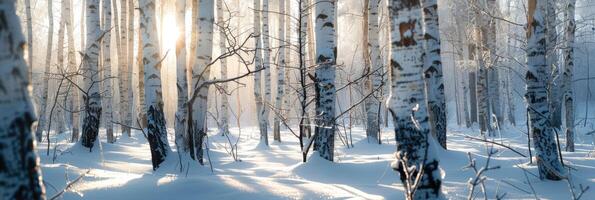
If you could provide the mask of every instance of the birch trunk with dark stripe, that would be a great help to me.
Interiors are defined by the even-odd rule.
[[[389,109],[392,115],[395,128],[395,137],[397,144],[396,161],[391,165],[400,175],[403,184],[408,184],[408,175],[416,177],[418,173],[423,173],[412,199],[442,199],[439,163],[433,144],[430,128],[429,119],[424,88],[424,73],[423,47],[424,35],[422,31],[422,6],[419,1],[397,0],[391,0],[390,5],[392,49],[391,66],[392,70],[391,95],[389,101]],[[406,168],[415,170],[407,172]],[[419,172],[415,169],[424,169]]]
[[[0,0],[0,54],[0,111],[0,155],[0,199],[22,199],[41,200],[45,199],[45,192],[41,175],[39,160],[36,153],[34,138],[31,126],[35,119],[35,112],[28,89],[30,82],[27,64],[24,58],[25,39],[22,35],[20,21],[16,14],[15,1],[11,0]]]

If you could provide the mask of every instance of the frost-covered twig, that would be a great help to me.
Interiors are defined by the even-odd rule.
[[[69,189],[76,183],[79,181],[87,174],[92,170],[88,169],[87,171],[83,173],[78,177],[74,180],[68,183],[63,190],[62,190],[58,193],[52,197],[51,196],[50,200],[54,200],[58,198],[63,195],[63,193],[67,191]]]
[[[465,138],[470,139],[476,140],[492,144],[506,148],[514,152],[515,153],[524,157],[528,157],[527,156],[523,154],[509,146],[492,141],[486,139],[478,138],[470,136],[465,136]]]
[[[497,150],[494,150],[492,145],[487,150],[488,152],[487,157],[488,155],[485,165],[479,169],[476,163],[476,160],[472,158],[471,153],[467,153],[469,161],[469,166],[468,164],[465,168],[469,169],[469,168],[474,170],[475,174],[474,178],[470,179],[468,183],[469,185],[470,191],[467,199],[469,200],[473,199],[474,194],[475,192],[475,188],[479,185],[481,188],[484,194],[484,199],[487,199],[487,192],[485,187],[485,183],[484,183],[487,178],[487,177],[483,175],[486,171],[498,169],[500,168],[500,166],[496,166],[490,167],[490,161],[492,156],[497,153]]]

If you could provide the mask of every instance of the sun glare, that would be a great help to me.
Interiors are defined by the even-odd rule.
[[[179,33],[179,32],[176,25],[176,21],[175,17],[171,14],[165,14],[164,17],[161,33],[163,34],[162,39],[163,37],[163,46],[165,50],[171,49],[175,49],[176,43]]]

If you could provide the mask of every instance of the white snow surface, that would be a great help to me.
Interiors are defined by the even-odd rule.
[[[241,161],[237,162],[227,153],[230,149],[227,137],[216,134],[218,130],[210,130],[208,140],[210,161],[203,166],[184,156],[181,162],[185,168],[180,171],[180,162],[171,133],[169,140],[173,150],[168,159],[156,172],[152,170],[148,143],[141,132],[135,131],[131,137],[119,135],[116,144],[106,143],[105,132],[101,132],[101,149],[95,149],[92,153],[66,140],[71,134],[65,133],[53,137],[49,156],[46,155],[47,141],[38,144],[38,152],[41,158],[43,176],[48,199],[64,188],[68,182],[78,178],[80,174],[90,170],[81,180],[73,184],[60,199],[218,199],[248,199],[255,200],[278,199],[404,199],[403,190],[399,177],[390,167],[395,149],[394,131],[388,127],[382,131],[383,145],[368,143],[363,128],[355,128],[352,132],[354,147],[348,148],[338,136],[336,142],[335,164],[321,159],[315,154],[310,153],[306,163],[301,162],[301,152],[297,138],[287,131],[282,132],[282,143],[272,142],[268,148],[258,146],[259,140],[258,128],[242,128],[239,143],[239,156]],[[491,166],[502,167],[487,172],[486,186],[488,198],[493,199],[505,193],[504,199],[535,199],[531,186],[539,199],[571,199],[568,181],[543,181],[534,175],[538,174],[536,166],[528,164],[529,160],[505,148],[494,146],[499,151],[492,157]],[[478,129],[455,128],[451,127],[448,133],[448,150],[439,150],[440,166],[444,171],[442,190],[447,199],[466,199],[469,193],[468,180],[474,177],[474,171],[465,168],[468,163],[467,151],[476,159],[478,167],[483,167],[487,157],[486,143],[467,139],[466,135],[478,137]],[[578,194],[580,184],[591,187],[581,199],[595,199],[595,166],[593,137],[577,134],[576,153],[563,152],[563,158],[571,173],[570,179]],[[492,139],[497,142],[506,144],[528,156],[525,127],[505,127],[501,132],[501,136]],[[238,128],[230,128],[232,142],[238,138],[239,132]],[[483,193],[478,186],[475,195],[475,199],[483,199]],[[52,162],[54,148],[57,155],[55,163]],[[588,131],[579,129],[578,134]]]

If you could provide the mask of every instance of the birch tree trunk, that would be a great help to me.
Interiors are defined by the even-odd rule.
[[[128,13],[126,0],[120,2],[120,23],[118,24],[118,19],[116,16],[113,21],[117,24],[118,30],[116,30],[116,37],[118,41],[118,68],[119,66],[118,75],[118,82],[120,99],[119,108],[119,122],[125,124],[121,126],[122,135],[131,136],[130,130],[131,131],[130,127],[133,126],[131,119],[131,99],[129,95],[131,88],[131,82],[130,78],[131,70],[132,69],[129,65],[129,57],[128,46],[133,44],[128,42],[127,13]],[[117,6],[114,2],[113,7],[114,12],[117,16]]]
[[[19,19],[16,14],[15,1],[0,1],[0,20],[2,24],[0,28],[0,89],[0,119],[0,164],[1,168],[0,175],[0,199],[24,199],[41,200],[45,199],[45,192],[41,175],[39,160],[35,151],[35,145],[31,126],[35,119],[35,113],[28,89],[29,84],[27,63],[24,58],[24,49],[25,39],[22,34]]]
[[[550,114],[550,122],[553,128],[561,129],[562,122],[561,113],[562,113],[561,106],[561,99],[563,98],[561,88],[560,68],[558,64],[558,52],[557,43],[558,33],[556,29],[557,21],[557,5],[555,0],[551,0],[546,2],[546,14],[545,18],[546,34],[546,64],[548,67],[548,74],[550,74],[548,85],[548,94]]]
[[[280,43],[280,48],[278,53],[277,62],[277,93],[274,107],[281,113],[285,114],[283,103],[285,92],[285,72],[287,64],[286,61],[286,53],[285,49],[290,46],[287,45],[287,40],[285,31],[286,27],[285,20],[286,16],[282,15],[277,16],[279,20],[278,29],[278,35]],[[278,115],[275,115],[274,118],[273,135],[275,141],[281,142],[280,131],[280,119]],[[279,0],[279,13],[287,14],[286,11],[285,0]]]
[[[145,70],[143,62],[144,41],[143,34],[140,22],[142,18],[142,14],[139,9],[139,19],[137,35],[138,35],[137,51],[137,55],[138,79],[138,96],[137,115],[137,122],[140,121],[139,127],[144,129],[147,125],[147,114],[145,96]],[[140,9],[141,4],[140,0],[137,0]]]
[[[565,124],[566,128],[565,132],[566,138],[566,151],[574,152],[574,108],[573,87],[574,63],[574,52],[575,32],[576,28],[575,21],[575,6],[576,0],[569,0],[566,2],[565,19],[566,17],[565,37],[566,47],[564,50],[564,72],[563,74],[564,90]]]
[[[424,72],[427,95],[427,99],[429,114],[430,130],[432,134],[443,148],[447,149],[446,138],[447,127],[446,110],[446,103],[444,91],[443,74],[441,56],[439,26],[438,5],[436,0],[422,0],[421,2],[423,9],[423,24],[425,32],[424,38],[425,40],[425,51],[423,56],[424,60]]]
[[[140,0],[140,7],[141,19],[140,24],[142,36],[143,57],[142,68],[144,68],[144,75],[145,83],[144,87],[145,93],[145,105],[147,121],[147,126],[145,131],[150,145],[153,168],[155,171],[166,158],[170,151],[167,136],[166,125],[163,108],[164,104],[162,94],[161,71],[161,64],[162,58],[160,54],[159,44],[158,40],[155,13],[155,2],[151,0]]]
[[[60,5],[61,9],[60,11],[60,15],[58,31],[58,40],[56,53],[57,57],[57,73],[66,73],[66,69],[64,63],[64,41],[66,20],[65,9],[66,8],[65,4],[68,3],[64,0],[61,0]],[[55,109],[56,113],[53,117],[52,115],[53,123],[57,124],[56,133],[60,134],[64,132],[66,128],[65,127],[66,123],[64,113],[62,108],[58,107]],[[61,93],[57,93],[55,98],[56,102],[52,102],[57,105],[65,103],[67,95],[61,95]],[[66,85],[62,83],[62,87],[58,87],[59,91],[66,91]]]
[[[528,7],[527,40],[528,48],[528,70],[525,78],[527,85],[527,92],[525,96],[527,103],[527,110],[529,114],[530,134],[533,140],[535,148],[540,179],[559,180],[563,179],[565,175],[563,167],[558,154],[552,125],[548,122],[550,114],[548,102],[547,82],[549,76],[546,58],[546,39],[547,27],[545,22],[546,6],[546,1],[532,0],[528,0]]]
[[[72,10],[72,0],[67,0],[65,11],[66,17],[66,29],[68,41],[67,48],[68,72],[73,73],[77,71],[78,67],[76,64],[76,58],[75,54],[76,50],[74,44],[74,37],[73,22],[74,16]],[[75,142],[78,140],[80,127],[80,112],[79,114],[80,107],[79,92],[81,92],[72,85],[69,87],[73,88],[70,91],[71,96],[68,102],[69,110],[74,111],[70,113],[70,117],[72,122],[72,133],[71,142]]]
[[[262,0],[262,24],[263,58],[262,64],[264,69],[264,86],[263,107],[263,114],[262,119],[264,124],[261,127],[261,134],[266,134],[266,144],[268,147],[268,133],[270,106],[272,101],[271,92],[271,58],[270,39],[269,16],[270,9],[269,8],[269,0]]]
[[[474,14],[474,33],[476,46],[475,53],[478,65],[477,69],[476,88],[477,115],[481,134],[483,135],[490,132],[490,103],[488,83],[488,78],[487,57],[485,52],[487,49],[485,42],[485,32],[484,25],[488,26],[487,25],[484,20],[483,16],[479,10],[476,10]],[[482,9],[480,0],[474,0],[473,2],[478,9]]]
[[[39,118],[38,125],[36,131],[36,138],[39,143],[42,139],[42,134],[47,125],[46,125],[48,117],[46,114],[48,99],[49,75],[51,71],[51,60],[53,41],[53,27],[54,23],[53,16],[52,1],[47,1],[48,13],[48,36],[47,40],[46,53],[45,67],[43,78],[41,85],[42,87],[40,103]]]
[[[368,36],[366,39],[369,52],[364,52],[369,55],[370,71],[370,77],[367,81],[368,88],[366,92],[370,93],[371,92],[375,94],[368,98],[365,103],[367,119],[366,134],[368,138],[368,141],[372,141],[379,144],[381,143],[380,134],[380,114],[381,106],[380,102],[382,98],[382,89],[378,89],[382,86],[383,72],[383,68],[380,45],[380,39],[379,35],[380,31],[379,24],[379,0],[369,0],[367,9],[368,14],[368,21],[363,23],[368,23]]]
[[[254,24],[255,46],[255,59],[254,64],[255,68],[254,77],[254,93],[256,104],[257,119],[258,121],[260,133],[260,145],[268,146],[268,131],[267,129],[268,125],[266,116],[266,112],[264,103],[265,99],[262,94],[262,74],[261,70],[264,66],[263,62],[267,62],[263,58],[263,54],[261,28],[261,18],[260,14],[261,10],[260,0],[254,0]]]
[[[176,66],[178,101],[177,109],[175,117],[175,140],[178,151],[183,150],[187,152],[189,150],[188,147],[187,137],[186,120],[188,113],[187,107],[188,97],[188,85],[187,76],[188,74],[186,48],[186,27],[186,0],[176,0],[176,16],[178,32],[178,35],[176,43]]]
[[[336,58],[336,35],[335,31],[336,27],[336,0],[317,0],[315,4],[315,11],[316,19],[315,23],[316,35],[316,61],[317,67],[315,72],[316,104],[316,132],[315,140],[318,148],[316,149],[321,157],[332,162],[334,158],[335,120],[336,89],[335,84]]]
[[[112,94],[113,86],[112,82],[111,49],[111,31],[112,27],[111,20],[112,22],[111,0],[103,0],[102,6],[103,24],[102,30],[105,32],[102,41],[102,52],[103,64],[102,69],[103,79],[102,83],[103,89],[102,101],[104,110],[104,114],[105,126],[107,138],[107,142],[112,143],[116,141],[114,134],[112,120],[113,122],[112,103]]]
[[[86,3],[86,30],[86,48],[83,60],[84,84],[84,88],[87,89],[86,93],[83,98],[85,105],[85,110],[82,128],[84,129],[81,137],[81,144],[91,151],[97,141],[102,110],[101,103],[101,98],[99,85],[101,77],[99,77],[99,59],[101,36],[99,5],[99,0],[88,0]]]
[[[204,164],[203,147],[204,143],[204,139],[207,133],[207,129],[205,121],[207,116],[208,108],[208,86],[204,83],[210,79],[210,64],[212,60],[213,40],[214,16],[214,0],[199,0],[198,7],[200,10],[198,13],[198,42],[196,51],[193,59],[195,59],[192,68],[192,84],[190,88],[192,96],[191,97],[188,110],[190,113],[188,121],[189,121],[188,127],[189,135],[192,135],[196,157],[200,164]]]
[[[423,47],[422,18],[422,8],[419,1],[392,0],[389,5],[391,20],[392,55],[391,64],[392,71],[391,94],[389,103],[394,125],[397,144],[396,161],[391,165],[399,174],[404,185],[408,183],[408,177],[405,168],[415,167],[411,174],[423,173],[416,191],[413,195],[412,199],[441,199],[441,180],[438,160],[434,152],[436,147],[431,146],[432,141],[424,91],[423,69],[424,65],[423,55],[424,51]],[[416,169],[423,169],[421,173]]]
[[[226,32],[227,25],[224,19],[225,15],[223,7],[224,7],[224,0],[217,0],[217,13],[219,32],[219,42],[220,54],[222,54],[227,50],[226,43]],[[229,133],[229,105],[228,94],[222,93],[221,97],[221,101],[219,125],[220,125],[219,130],[222,135],[225,135]],[[228,59],[224,58],[220,60],[220,67],[221,79],[227,79],[227,60]],[[221,83],[221,87],[224,91],[228,91],[228,84],[227,82]]]
[[[126,84],[128,89],[127,94],[128,103],[128,107],[125,112],[126,116],[125,122],[131,125],[135,123],[133,123],[133,116],[134,104],[133,102],[134,98],[132,84],[133,77],[134,59],[134,22],[135,16],[134,14],[135,8],[133,0],[128,0],[128,5],[127,10],[128,8],[128,28],[127,37],[128,41],[127,50],[127,56],[128,54],[127,63],[129,71],[127,75],[127,80]],[[131,132],[129,131],[127,136],[131,136]],[[142,42],[138,41],[139,45]]]

